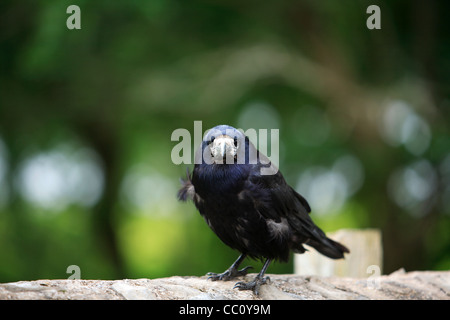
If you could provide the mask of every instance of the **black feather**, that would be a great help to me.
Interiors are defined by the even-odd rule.
[[[195,193],[195,189],[191,181],[191,176],[189,172],[189,170],[187,167],[186,172],[186,179],[180,179],[182,186],[178,192],[177,196],[178,200],[182,201],[193,200],[193,197]]]

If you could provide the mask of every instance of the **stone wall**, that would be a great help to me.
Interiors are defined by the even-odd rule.
[[[120,299],[155,299],[159,300],[178,299],[201,300],[224,299],[244,299],[248,300],[263,299],[296,299],[300,300],[319,299],[443,299],[450,300],[450,271],[435,271],[413,272],[406,273],[400,270],[390,275],[366,279],[312,276],[286,275],[269,275],[271,279],[270,284],[261,286],[261,294],[257,297],[252,292],[233,289],[235,281],[223,282],[219,281],[215,282],[209,281],[204,277],[183,277],[177,276],[157,279],[113,280],[47,280],[23,281],[0,284],[0,299],[69,299],[73,300]],[[251,274],[242,279],[247,281],[253,278],[256,274]]]

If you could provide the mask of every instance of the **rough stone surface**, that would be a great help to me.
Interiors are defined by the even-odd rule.
[[[302,300],[319,299],[337,299],[341,300],[358,299],[441,299],[450,300],[450,271],[436,271],[408,272],[399,271],[389,275],[365,279],[330,277],[287,275],[270,275],[270,284],[262,286],[260,294],[257,298],[252,292],[233,289],[234,281],[224,282],[220,281],[212,282],[203,277],[182,277],[178,276],[157,279],[93,280],[46,280],[24,281],[0,284],[0,299],[67,299],[71,300],[126,299],[132,300],[137,299],[184,299],[189,300],[234,299],[245,300],[266,299]],[[249,281],[256,275],[252,274],[247,276],[242,280]]]

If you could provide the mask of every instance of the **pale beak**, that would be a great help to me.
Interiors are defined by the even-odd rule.
[[[225,157],[226,153],[226,141],[223,140],[225,139],[221,139],[220,143],[219,141],[220,145],[220,152],[222,157]]]
[[[228,136],[224,135],[216,138],[213,142],[211,146],[211,152],[214,158],[219,159],[223,159],[228,155],[232,156],[233,157],[235,156],[237,152],[236,148],[234,144],[234,139]]]

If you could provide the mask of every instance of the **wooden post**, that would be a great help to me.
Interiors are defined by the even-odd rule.
[[[309,251],[303,254],[294,254],[294,273],[298,275],[340,276],[344,277],[367,278],[371,276],[378,276],[382,274],[382,250],[381,231],[377,229],[343,229],[335,232],[327,234],[328,237],[343,244],[350,250],[350,254],[346,254],[345,259],[335,260],[325,257],[310,247],[307,247]]]

